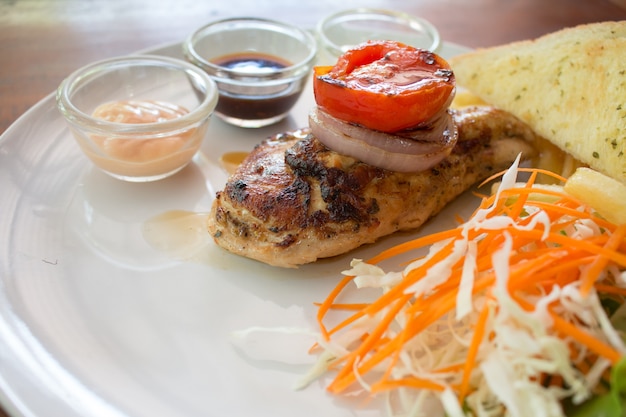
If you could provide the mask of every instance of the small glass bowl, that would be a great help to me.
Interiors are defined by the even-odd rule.
[[[209,121],[218,100],[217,86],[207,74],[183,60],[149,55],[138,55],[100,61],[86,66],[72,73],[58,87],[56,96],[58,108],[65,118],[79,146],[95,165],[108,174],[119,179],[134,182],[147,182],[169,177],[187,165],[200,147],[206,134]]]
[[[426,20],[402,12],[380,9],[356,8],[341,11],[327,16],[319,22],[316,29],[320,45],[320,64],[330,65],[334,64],[337,58],[352,47],[369,40],[391,40],[401,42],[419,48],[436,52],[441,42],[440,35],[436,27]]]
[[[190,35],[183,44],[183,51],[187,60],[207,72],[216,82],[220,95],[215,114],[228,123],[239,127],[256,128],[273,124],[285,118],[298,99],[311,73],[317,52],[317,45],[314,36],[303,29],[284,23],[266,19],[245,17],[220,20],[203,26]]]

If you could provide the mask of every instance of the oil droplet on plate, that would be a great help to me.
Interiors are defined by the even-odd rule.
[[[247,264],[241,257],[224,250],[215,243],[208,230],[207,224],[209,217],[209,212],[197,212],[181,210],[171,210],[155,216],[145,221],[142,226],[142,231],[145,241],[153,248],[173,260],[184,262],[188,262],[216,267],[223,270],[230,269],[236,266],[240,269]],[[258,268],[256,262],[250,264],[250,268]]]
[[[220,158],[220,162],[222,166],[229,174],[233,174],[246,157],[248,156],[249,152],[241,151],[235,151],[231,152],[227,152],[223,154]]]
[[[171,210],[158,215],[146,221],[143,225],[143,234],[145,239],[152,247],[174,259],[190,261],[197,261],[204,257],[207,248],[211,243],[211,238],[207,230],[207,225],[208,213],[202,213],[180,210]]]

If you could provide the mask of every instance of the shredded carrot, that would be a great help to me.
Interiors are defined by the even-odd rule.
[[[390,258],[407,252],[411,250],[422,248],[428,246],[446,239],[456,237],[458,234],[458,230],[454,229],[449,230],[429,235],[404,243],[400,244],[380,253],[380,254],[370,259],[368,262],[373,264],[378,263]]]
[[[354,277],[346,276],[342,280],[333,290],[326,299],[320,306],[318,312],[317,317],[323,337],[327,340],[329,339],[329,334],[327,329],[323,322],[323,317],[327,314],[334,302],[336,298],[348,284],[352,281]]]
[[[617,287],[613,285],[601,284],[595,284],[594,286],[596,290],[600,293],[607,294],[611,294],[620,295],[626,297],[626,288],[621,287]]]
[[[458,364],[454,364],[440,368],[433,369],[431,372],[434,373],[442,373],[440,374],[455,372],[459,372],[463,370],[466,364],[462,363],[456,363]]]
[[[626,288],[619,288],[608,278],[607,267],[626,270],[626,225],[613,224],[597,216],[594,210],[558,189],[533,187],[538,175],[547,175],[559,181],[566,181],[560,176],[545,170],[517,168],[530,174],[526,182],[484,197],[467,222],[458,217],[459,227],[416,238],[385,250],[365,262],[372,265],[406,254],[417,253],[405,269],[400,282],[384,291],[377,299],[344,304],[338,300],[356,277],[346,275],[319,306],[317,318],[323,337],[330,342],[339,332],[365,325],[361,339],[345,347],[346,354],[335,359],[330,367],[337,372],[328,389],[334,393],[342,393],[355,383],[364,383],[372,393],[403,387],[440,392],[451,386],[461,402],[476,391],[475,376],[478,367],[485,358],[482,349],[497,337],[498,329],[492,326],[494,318],[502,308],[497,302],[494,289],[502,289],[502,273],[506,272],[505,294],[522,310],[530,314],[538,308],[534,303],[555,289],[574,285],[583,298],[603,294],[626,298]],[[625,354],[623,346],[613,346],[598,327],[581,326],[574,314],[563,314],[564,307],[558,297],[545,302],[549,319],[545,330],[571,347],[572,363],[576,352],[590,352],[588,360],[606,359],[615,365]],[[456,349],[461,353],[450,362],[432,362],[432,369],[399,371],[397,366],[419,357],[430,358],[443,340],[457,340]],[[454,318],[458,297],[472,297],[469,316]],[[327,328],[324,321],[335,309],[351,313],[333,327]],[[474,261],[468,264],[467,253],[458,254],[463,242],[475,242]],[[562,376],[541,373],[529,378],[537,381],[562,380]],[[471,288],[461,289],[469,267],[472,272]],[[508,264],[504,267],[497,256],[504,248]],[[499,177],[501,173],[488,179],[484,184]],[[442,278],[432,272],[441,269]],[[434,345],[424,346],[432,338]]]
[[[425,389],[437,391],[443,391],[445,387],[432,381],[424,379],[413,377],[402,378],[404,379],[390,380],[386,380],[377,382],[376,384],[372,386],[372,392],[379,392],[385,390],[393,389],[401,387],[407,387],[421,389]]]
[[[560,182],[563,183],[568,179],[549,170],[538,168],[531,168],[517,167],[518,172],[529,172],[533,173],[542,174],[555,179]],[[480,185],[483,186],[503,176],[506,171],[501,171],[496,173],[484,180],[482,182]]]
[[[463,375],[459,390],[459,398],[461,403],[463,402],[469,391],[470,383],[470,378],[478,355],[480,344],[485,336],[486,330],[487,320],[489,316],[489,303],[485,303],[476,323],[471,343],[468,349],[466,362],[463,371]]]
[[[582,295],[586,296],[598,279],[601,273],[606,267],[610,259],[608,255],[599,255],[583,273],[582,281],[580,290]],[[613,233],[604,246],[604,248],[611,251],[615,251],[623,240],[626,233],[626,224],[617,227],[617,228]]]
[[[385,315],[385,316],[372,333],[369,334],[361,345],[349,355],[345,359],[348,365],[340,370],[335,381],[331,384],[330,389],[340,392],[356,379],[356,375],[352,371],[355,366],[375,344],[384,332],[396,315],[410,298],[410,294],[396,301],[394,306]],[[365,372],[372,368],[365,367]],[[347,378],[341,378],[345,376]]]
[[[334,303],[329,306],[329,308],[335,310],[339,310],[358,311],[363,309],[369,304],[365,303]],[[315,303],[316,306],[320,307],[322,303]]]
[[[607,344],[587,333],[554,313],[552,313],[551,316],[554,322],[554,328],[558,331],[575,339],[600,356],[606,358],[614,365],[621,359],[622,354]]]

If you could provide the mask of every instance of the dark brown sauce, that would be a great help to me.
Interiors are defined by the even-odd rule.
[[[272,118],[287,113],[298,99],[302,90],[301,85],[302,81],[295,81],[279,86],[265,88],[256,87],[254,92],[242,87],[228,89],[222,85],[216,111],[226,116],[240,119],[253,120],[259,120]],[[272,72],[290,66],[291,63],[279,57],[267,54],[252,52],[245,52],[236,54],[232,54],[213,59],[214,63],[231,70],[255,73]],[[255,79],[252,73],[248,78]],[[259,82],[262,77],[258,77]]]
[[[282,58],[268,54],[253,52],[245,52],[221,56],[212,60],[215,64],[232,70],[245,71],[253,71],[257,72],[268,71],[272,71],[290,66],[290,62]]]

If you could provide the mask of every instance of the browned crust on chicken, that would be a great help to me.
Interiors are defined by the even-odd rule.
[[[536,136],[529,127],[508,113],[488,107],[477,107],[454,112],[454,117],[459,130],[459,139],[451,154],[440,163],[427,171],[415,173],[399,173],[380,169],[330,150],[306,130],[285,133],[266,139],[254,149],[228,181],[223,191],[217,193],[208,222],[208,229],[218,245],[234,253],[280,267],[293,267],[344,253],[397,231],[416,229],[472,185],[509,166],[520,152],[527,159],[535,154],[532,143]]]

